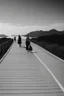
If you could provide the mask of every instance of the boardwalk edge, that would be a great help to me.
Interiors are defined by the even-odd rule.
[[[52,72],[41,59],[34,53],[34,54],[36,57],[41,63],[42,64],[43,64],[48,71],[52,76],[59,86],[61,89],[63,93],[64,91],[64,87],[62,85],[57,79]]]

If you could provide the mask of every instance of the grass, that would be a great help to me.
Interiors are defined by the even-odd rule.
[[[47,50],[53,54],[59,57],[64,60],[64,46],[62,45],[56,44],[54,43],[50,43],[46,41],[42,41],[38,42],[37,40],[33,40],[31,41],[37,44],[43,48]]]

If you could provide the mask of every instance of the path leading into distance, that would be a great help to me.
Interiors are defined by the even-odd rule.
[[[56,67],[58,68],[62,66],[63,69],[64,67],[64,63],[62,61],[48,53],[43,49],[42,49],[36,45],[34,44],[32,44],[34,51],[34,53],[27,52],[25,48],[25,43],[24,40],[21,48],[20,48],[17,43],[13,43],[13,44],[9,52],[1,63],[0,66],[0,96],[64,96],[63,87],[64,86],[62,81],[64,80],[64,77],[62,78],[63,80],[61,80],[59,76],[64,75],[63,72],[61,75],[61,73],[63,70],[64,69],[60,70],[60,69],[56,69]],[[58,71],[58,70],[59,70],[59,74]],[[56,63],[58,64],[55,64]]]

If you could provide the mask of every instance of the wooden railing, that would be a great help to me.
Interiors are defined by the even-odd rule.
[[[13,39],[9,39],[9,40],[1,44],[0,45],[0,60],[2,57],[6,52],[9,48],[13,42]]]

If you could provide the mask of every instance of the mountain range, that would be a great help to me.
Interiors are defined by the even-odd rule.
[[[62,35],[63,34],[64,36],[64,31],[60,31],[53,29],[52,29],[48,31],[38,30],[40,31],[33,31],[25,35],[26,36],[32,37],[35,38],[42,36],[47,36],[55,34],[56,35]]]
[[[8,36],[4,34],[0,34],[0,38],[4,38],[8,37]]]

